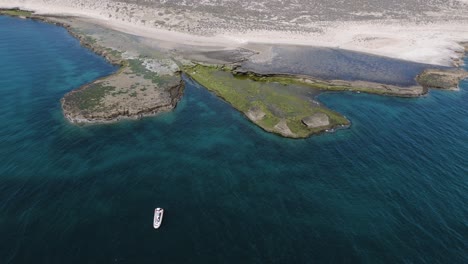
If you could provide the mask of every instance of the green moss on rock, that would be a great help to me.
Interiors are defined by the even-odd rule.
[[[0,9],[0,13],[1,15],[5,15],[19,17],[25,17],[27,18],[32,16],[33,14],[34,13],[30,11],[26,11],[18,9]]]
[[[67,100],[69,105],[74,106],[83,111],[90,111],[94,109],[99,106],[102,99],[109,93],[115,90],[115,87],[102,85],[101,83],[94,83],[89,85],[86,89],[80,89],[73,92],[68,95]]]
[[[243,78],[237,78],[230,72],[217,67],[197,65],[186,69],[187,74],[202,85],[229,103],[235,108],[242,112],[252,121],[267,131],[283,135],[283,136],[297,138],[304,138],[316,133],[339,126],[349,125],[349,121],[341,115],[319,104],[315,104],[310,101],[310,98],[306,98],[280,85],[275,85],[271,82],[262,81],[257,79]],[[320,112],[329,116],[330,123],[328,126],[313,128],[308,127],[302,123],[302,119]],[[278,127],[284,128],[284,121],[292,134]],[[257,115],[251,114],[254,108]]]

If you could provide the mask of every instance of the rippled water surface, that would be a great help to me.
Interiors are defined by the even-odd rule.
[[[175,111],[153,118],[116,124],[78,127],[68,124],[62,117],[59,100],[68,91],[115,70],[101,58],[84,49],[62,28],[28,20],[0,17],[0,263],[467,263],[468,225],[467,195],[468,191],[468,83],[464,81],[460,92],[431,91],[429,95],[416,99],[401,99],[349,93],[322,95],[320,99],[330,107],[343,113],[354,123],[351,129],[303,140],[288,140],[264,132],[249,122],[240,114],[201,87],[188,83],[184,98]],[[166,208],[163,226],[156,232],[152,226],[153,209],[158,206]]]

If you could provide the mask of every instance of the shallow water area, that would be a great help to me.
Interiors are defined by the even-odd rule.
[[[0,263],[311,263],[463,263],[468,261],[466,250],[468,217],[466,204],[468,189],[468,107],[468,82],[463,81],[459,92],[432,91],[422,98],[406,99],[349,93],[328,93],[318,96],[321,102],[352,120],[352,128],[303,140],[285,139],[262,131],[223,101],[194,83],[188,83],[183,99],[174,111],[154,117],[108,125],[73,126],[63,118],[59,100],[67,91],[117,70],[83,47],[62,28],[38,22],[0,16],[0,158]],[[153,213],[156,206],[166,209],[162,226],[157,232],[152,228]]]
[[[396,85],[404,87],[409,86],[416,85],[415,77],[424,70],[430,68],[449,68],[445,67],[411,62],[380,56],[376,56],[360,52],[351,51],[338,48],[330,48],[299,46],[285,45],[273,45],[269,51],[262,51],[259,55],[255,55],[241,64],[241,69],[247,71],[263,74],[283,74],[300,75],[327,80],[366,81],[392,85]],[[256,48],[256,44],[251,44],[252,48]]]

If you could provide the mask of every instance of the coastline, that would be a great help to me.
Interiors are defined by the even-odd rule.
[[[311,98],[308,95],[312,89],[308,87],[300,85],[292,85],[290,90],[289,85],[285,85],[278,82],[272,82],[272,83],[257,81],[250,78],[241,78],[237,77],[228,69],[221,67],[196,65],[185,69],[185,73],[192,80],[201,85],[235,109],[244,115],[245,118],[265,131],[271,133],[287,138],[300,139],[328,132],[333,132],[339,129],[349,128],[352,125],[350,121],[339,113],[328,108],[315,99],[316,95]],[[257,97],[263,98],[258,101]]]
[[[460,70],[450,70],[428,69],[415,77],[416,85],[406,87],[362,81],[323,80],[307,76],[288,74],[261,74],[253,72],[236,72],[236,67],[199,64],[193,66],[185,67],[184,73],[240,112],[249,120],[264,130],[288,138],[304,138],[326,132],[333,132],[339,129],[351,127],[351,121],[345,117],[321,104],[317,97],[320,93],[345,91],[406,98],[415,98],[427,94],[430,88],[446,90],[457,90],[459,81],[468,77],[468,72]],[[312,92],[315,94],[312,99],[305,95]],[[298,93],[302,89],[310,92]],[[259,96],[262,100],[256,100]]]
[[[262,74],[250,71],[238,71],[235,69],[232,71],[234,75],[247,77],[258,81],[267,82],[278,82],[286,85],[292,83],[305,85],[315,89],[326,91],[340,91],[361,92],[379,95],[396,97],[409,98],[418,97],[427,94],[430,88],[434,89],[449,90],[455,91],[459,89],[458,84],[463,79],[468,78],[468,72],[457,69],[442,70],[434,69],[426,69],[414,78],[418,85],[408,86],[404,86],[384,84],[376,82],[366,81],[327,80],[325,80],[306,75],[290,74]]]
[[[177,81],[164,84],[163,89],[167,96],[161,101],[156,102],[152,101],[149,105],[132,108],[120,105],[102,110],[90,109],[80,110],[75,101],[77,96],[97,88],[107,90],[112,86],[102,85],[110,80],[123,77],[113,83],[119,83],[123,78],[129,82],[129,78],[140,77],[139,81],[148,79],[157,86],[158,81],[154,82],[154,77],[159,77],[157,72],[152,72],[148,78],[146,68],[142,78],[141,67],[137,69],[132,68],[128,58],[123,58],[122,52],[113,48],[104,46],[95,39],[84,33],[80,33],[69,24],[61,21],[68,18],[61,16],[45,16],[32,14],[26,17],[63,27],[74,37],[79,40],[80,44],[106,59],[110,63],[120,67],[116,73],[104,77],[69,92],[62,98],[61,103],[65,118],[72,123],[79,124],[110,123],[125,119],[137,119],[146,116],[152,116],[162,112],[169,111],[176,107],[183,94],[184,81],[180,78],[183,71],[179,68],[172,74],[177,77]],[[458,70],[426,70],[415,77],[418,85],[406,87],[363,81],[324,80],[307,75],[291,74],[261,74],[256,72],[238,70],[236,61],[232,63],[212,64],[212,66],[226,69],[236,76],[262,83],[278,83],[284,85],[301,85],[321,91],[346,91],[361,92],[400,97],[416,97],[427,94],[429,87],[450,90],[456,90],[460,79],[468,77],[468,73]],[[204,86],[241,112],[251,121],[266,131],[290,138],[304,138],[312,135],[350,126],[349,120],[336,122],[328,122],[316,127],[308,127],[304,120],[311,116],[298,118],[294,117],[296,124],[286,123],[286,119],[276,119],[275,123],[266,125],[261,123],[263,118],[257,119],[250,109],[242,109],[237,106],[224,95],[210,88],[205,82]],[[186,66],[198,62],[186,61],[181,64],[185,71],[192,79],[196,79],[186,71]],[[129,86],[140,85],[138,81],[131,80]],[[112,95],[129,92],[120,90]],[[303,127],[297,129],[298,124],[305,125],[307,129]],[[459,43],[467,49],[468,43]],[[296,126],[294,133],[289,126]],[[196,82],[204,83],[199,78]],[[84,101],[79,97],[77,102]],[[120,99],[119,103],[127,101]],[[140,65],[143,61],[137,60]],[[261,113],[266,112],[265,107]],[[331,117],[328,113],[327,120]],[[454,64],[458,64],[455,59]]]
[[[72,30],[72,26],[62,23],[58,23],[44,17],[38,18],[43,21],[64,27],[71,35],[79,40],[81,45],[106,59],[111,64],[119,67],[117,72],[108,76],[103,77],[81,87],[73,90],[68,93],[61,99],[61,103],[64,115],[71,123],[80,124],[113,123],[125,119],[139,119],[144,117],[157,115],[159,113],[170,111],[175,108],[177,104],[180,100],[183,94],[184,88],[184,84],[181,78],[181,72],[178,71],[174,73],[177,79],[176,81],[158,88],[163,88],[170,97],[160,102],[141,102],[142,107],[138,106],[137,109],[133,109],[129,106],[124,105],[119,107],[119,109],[112,109],[103,113],[96,114],[95,112],[86,115],[73,109],[73,103],[70,103],[74,95],[91,88],[95,84],[99,84],[113,79],[117,79],[124,75],[136,74],[133,78],[140,77],[139,73],[132,71],[129,61],[125,59],[118,53],[113,52],[108,48],[102,46],[96,43],[86,35],[82,35]],[[140,81],[132,80],[130,86],[140,86],[142,82],[154,76],[139,78]],[[128,77],[122,77],[128,80]],[[116,82],[115,86],[119,85]]]
[[[243,76],[264,82],[277,82],[285,84],[294,83],[309,86],[314,89],[325,91],[340,91],[361,92],[380,95],[406,98],[417,97],[424,95],[428,92],[428,87],[424,87],[420,85],[417,85],[405,87],[394,85],[383,84],[375,82],[365,81],[326,80],[305,75],[289,74],[261,74],[250,71],[237,71],[235,68],[233,71],[234,75]]]
[[[99,25],[130,34],[163,42],[169,46],[175,47],[180,44],[196,46],[238,48],[252,43],[275,44],[284,44],[338,48],[411,61],[436,65],[453,66],[453,60],[460,60],[464,47],[460,43],[468,41],[468,18],[462,10],[453,10],[448,13],[429,13],[426,18],[420,20],[416,17],[401,18],[393,17],[373,19],[347,20],[335,20],[327,19],[314,21],[305,24],[293,22],[290,26],[294,28],[299,26],[298,30],[275,28],[275,23],[267,30],[257,27],[249,21],[245,21],[247,29],[206,28],[199,25],[196,30],[185,30],[174,25],[188,23],[196,23],[203,15],[207,21],[230,24],[228,20],[225,21],[197,11],[187,13],[184,19],[178,19],[175,10],[155,9],[148,7],[143,8],[137,5],[123,2],[118,5],[109,1],[91,4],[86,1],[82,1],[78,4],[69,3],[65,1],[61,3],[26,1],[14,4],[5,0],[0,0],[0,7],[7,8],[19,8],[33,11],[40,15],[50,15],[73,16],[85,18]],[[152,25],[149,21],[151,12],[159,14],[158,10],[168,12],[162,17],[172,23],[159,23],[157,19]]]
[[[145,69],[134,70],[133,67],[140,67],[141,65],[132,65],[141,62],[137,59],[130,60],[123,58],[122,52],[101,45],[92,37],[86,34],[80,32],[70,24],[61,21],[70,17],[54,16],[47,16],[37,15],[31,12],[15,9],[0,9],[0,14],[27,19],[31,19],[62,27],[73,37],[77,39],[82,47],[86,48],[105,59],[109,63],[120,68],[115,73],[102,77],[69,92],[61,99],[61,104],[63,112],[63,116],[70,122],[74,124],[89,124],[112,123],[125,119],[139,119],[143,117],[156,115],[159,113],[169,111],[176,107],[183,94],[184,88],[184,84],[181,78],[181,72],[177,70],[164,76],[159,76],[157,72],[150,72]],[[120,105],[108,107],[102,110],[77,107],[76,101],[84,101],[80,98],[80,93],[85,93],[103,88],[101,83],[107,83],[114,79],[115,86],[112,86],[113,90],[120,88],[117,94],[128,93],[130,89],[142,86],[145,91],[151,91],[145,87],[154,85],[153,100],[144,102],[144,100],[130,106],[126,101],[133,98],[127,98],[127,100],[119,100]],[[121,80],[127,80],[129,88],[124,86],[118,87]],[[154,84],[154,79],[166,81],[165,85]],[[105,95],[101,95],[101,98],[93,98],[90,100],[101,100],[105,99]],[[136,97],[134,91],[129,97]],[[145,71],[145,76],[142,76],[140,71]],[[154,93],[159,93],[163,95],[159,96]],[[146,98],[148,92],[144,92]],[[147,86],[143,85],[145,81]],[[136,101],[141,98],[135,98]]]

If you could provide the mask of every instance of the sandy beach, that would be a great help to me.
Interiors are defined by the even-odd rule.
[[[307,21],[299,23],[298,18],[290,19],[288,23],[283,21],[275,22],[275,18],[271,18],[266,30],[254,25],[248,16],[245,19],[245,28],[236,27],[234,21],[232,29],[221,26],[231,21],[210,14],[209,10],[204,13],[196,8],[192,10],[185,8],[182,15],[177,13],[178,9],[173,7],[166,8],[162,5],[152,6],[110,1],[95,3],[87,0],[77,1],[66,1],[46,0],[32,1],[26,0],[20,1],[0,0],[0,8],[18,8],[34,11],[40,14],[77,16],[86,18],[95,23],[123,32],[159,41],[169,46],[182,44],[203,47],[229,48],[242,47],[249,43],[288,44],[339,48],[423,63],[449,66],[462,55],[464,48],[460,43],[468,40],[468,17],[464,11],[468,10],[467,1],[454,1],[460,6],[452,10],[448,9],[438,12],[428,11],[424,14],[401,18],[383,16],[384,12],[373,15],[372,19],[322,20]],[[198,24],[196,31],[181,25],[182,23]],[[162,25],[155,20],[158,15],[163,16],[166,22]]]

